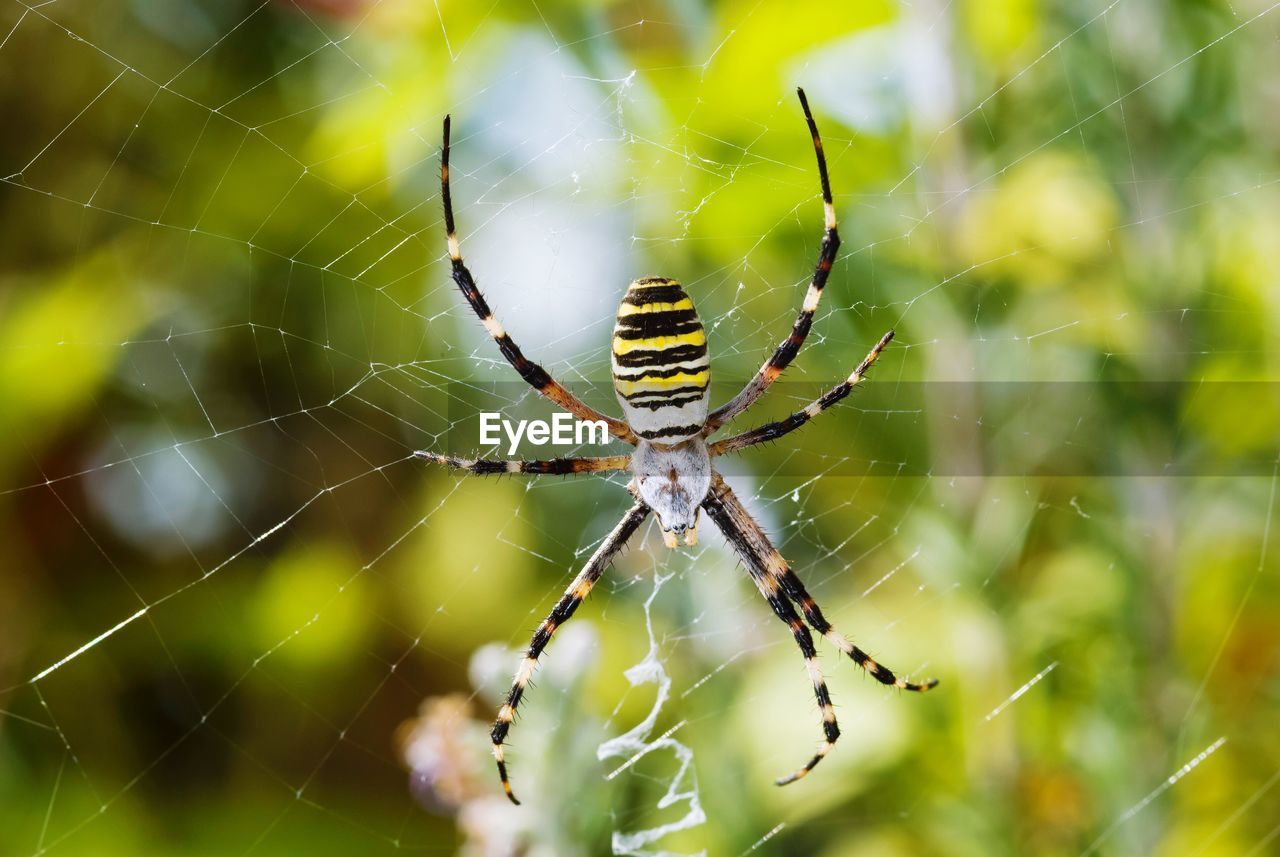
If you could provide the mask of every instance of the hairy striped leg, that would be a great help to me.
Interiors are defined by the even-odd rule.
[[[741,392],[728,402],[710,414],[704,428],[705,437],[752,405],[781,374],[797,355],[809,332],[840,243],[836,217],[822,143],[803,89],[796,89],[812,139],[818,166],[824,210],[825,226],[818,261],[801,309],[790,333]]]
[[[777,577],[769,572],[764,551],[768,543],[755,536],[760,533],[759,528],[739,504],[725,502],[726,498],[733,499],[726,486],[717,475],[711,491],[701,505],[733,547],[747,568],[754,582],[777,616],[788,625],[805,661],[821,713],[825,740],[815,755],[802,767],[791,774],[775,781],[779,785],[786,785],[804,776],[820,762],[833,747],[840,734],[835,714],[810,632],[782,591]]]
[[[708,449],[712,456],[721,455],[739,450],[764,442],[775,440],[799,428],[849,395],[864,378],[872,365],[893,338],[895,333],[890,329],[866,356],[845,381],[830,390],[801,410],[793,413],[786,418],[711,444]]]
[[[589,458],[561,458],[546,460],[512,460],[466,459],[424,451],[415,451],[414,456],[424,460],[481,475],[494,474],[549,474],[558,475],[620,471],[628,470],[631,459],[629,455]]]
[[[515,716],[516,710],[537,665],[537,660],[558,628],[569,620],[613,559],[650,512],[646,505],[637,501],[602,543],[534,634],[525,655],[517,671],[506,701],[500,709],[491,732],[493,751],[503,789],[512,803],[519,804],[510,785],[504,754],[504,743]]]
[[[810,626],[848,656],[871,676],[883,684],[914,692],[925,692],[939,684],[935,678],[920,684],[912,683],[896,675],[893,671],[877,662],[835,629],[825,618],[820,609],[789,565],[768,539],[721,477],[716,474],[713,478],[711,492],[728,511],[744,536],[761,558],[765,571],[783,593],[798,605]]]
[[[636,436],[625,422],[603,414],[585,404],[549,375],[543,367],[527,358],[494,316],[484,297],[479,290],[471,273],[463,261],[456,232],[451,200],[449,169],[450,135],[451,118],[446,115],[443,126],[443,141],[441,155],[441,187],[449,253],[452,266],[452,277],[466,299],[507,360],[523,379],[544,396],[581,420],[604,422],[613,436],[632,444],[636,443]]]
[[[784,591],[801,609],[807,621],[814,630],[825,637],[872,677],[881,683],[912,692],[926,692],[939,684],[937,679],[931,678],[919,684],[908,681],[873,659],[832,626],[825,618],[815,601],[807,592],[798,577],[781,556],[775,550],[769,564],[779,580],[779,584]]]

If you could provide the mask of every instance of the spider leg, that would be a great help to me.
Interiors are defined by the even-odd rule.
[[[625,422],[602,414],[584,403],[548,374],[543,367],[527,358],[494,316],[462,258],[452,207],[449,175],[450,117],[445,116],[443,126],[443,140],[441,154],[441,185],[446,232],[453,279],[489,334],[495,341],[503,355],[520,376],[541,394],[580,420],[605,422],[611,435],[634,445],[637,438]]]
[[[848,396],[863,379],[870,368],[895,335],[892,330],[885,334],[854,370],[845,381],[828,391],[804,408],[779,421],[766,424],[741,434],[718,441],[709,445],[709,451],[712,456],[721,455],[743,449],[760,443],[778,439],[801,427],[820,414]]]
[[[560,458],[545,460],[514,460],[466,459],[424,451],[415,451],[414,456],[424,460],[481,475],[494,474],[552,474],[557,475],[621,471],[629,469],[631,457],[626,455],[604,457]]]
[[[919,684],[908,681],[873,659],[832,626],[825,618],[815,601],[809,594],[798,577],[778,552],[774,550],[768,562],[782,589],[801,609],[807,622],[818,633],[825,637],[872,677],[881,683],[912,692],[927,692],[938,684],[938,680],[933,678]]]
[[[707,436],[752,405],[782,373],[798,353],[809,332],[840,243],[836,217],[822,143],[803,89],[796,89],[812,139],[818,166],[824,208],[825,228],[817,263],[800,312],[791,331],[748,384],[732,399],[709,415],[702,435]]]
[[[937,679],[930,679],[919,685],[899,677],[892,671],[874,660],[840,633],[826,620],[818,606],[787,562],[775,548],[726,483],[717,473],[713,478],[711,493],[728,510],[735,522],[755,546],[767,575],[774,579],[778,588],[801,608],[806,620],[815,631],[825,637],[880,683],[910,691],[926,692],[938,684]]]
[[[513,721],[517,707],[537,665],[537,660],[550,641],[557,628],[569,620],[613,559],[650,512],[650,508],[638,500],[601,544],[533,635],[525,656],[515,674],[513,684],[492,728],[491,736],[498,772],[504,791],[513,804],[519,804],[510,785],[504,754],[504,743]]]
[[[809,630],[788,600],[777,576],[771,573],[767,564],[767,552],[773,548],[746,512],[734,499],[728,487],[715,475],[713,486],[702,506],[733,547],[747,568],[754,582],[778,618],[788,625],[805,661],[822,716],[824,742],[812,758],[803,766],[791,774],[776,780],[777,785],[786,785],[808,774],[832,749],[840,734],[833,705]]]
[[[937,685],[936,678],[919,685],[898,677],[890,670],[878,663],[836,630],[825,618],[816,603],[787,563],[721,477],[717,473],[713,478],[711,490],[703,506],[747,565],[758,586],[780,618],[786,615],[774,602],[789,599],[797,603],[811,627],[830,641],[879,682],[910,691],[925,692]],[[824,727],[830,724],[827,740],[810,762],[791,776],[777,781],[782,785],[804,776],[829,752],[838,734],[833,711],[828,720],[828,708],[823,707]],[[820,704],[830,703],[823,683],[819,692],[820,672],[813,679]],[[785,603],[790,616],[795,616],[794,608]],[[802,639],[792,626],[798,642]]]

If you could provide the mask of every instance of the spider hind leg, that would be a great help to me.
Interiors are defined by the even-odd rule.
[[[517,806],[521,803],[515,796],[510,782],[505,756],[505,741],[514,721],[517,708],[534,673],[540,656],[550,642],[556,630],[572,617],[610,563],[647,516],[650,511],[642,502],[636,502],[601,544],[536,631],[515,674],[512,685],[491,730],[492,749],[501,783],[508,799]]]
[[[764,571],[787,598],[798,606],[805,620],[814,631],[823,636],[880,683],[908,691],[922,693],[929,691],[940,683],[933,677],[921,683],[908,681],[877,661],[853,643],[827,620],[816,602],[787,562],[772,544],[718,474],[714,479],[712,496],[717,498],[732,514],[731,524],[742,531],[740,537],[749,543]]]
[[[879,682],[905,690],[923,692],[935,687],[938,681],[931,679],[921,685],[906,681],[875,661],[841,634],[825,619],[816,603],[758,525],[721,477],[713,472],[712,486],[703,506],[743,562],[755,583],[777,616],[788,624],[805,659],[823,717],[825,741],[811,761],[791,775],[777,780],[777,785],[786,785],[804,776],[828,754],[839,734],[829,696],[805,621],[818,633],[826,637]],[[800,619],[792,602],[800,608],[804,621]]]
[[[760,548],[767,543],[753,537],[753,525],[724,482],[716,475],[712,489],[702,506],[733,547],[746,567],[753,581],[777,617],[787,625],[804,659],[821,715],[824,741],[807,763],[787,776],[778,778],[775,783],[780,786],[789,784],[805,776],[827,756],[841,735],[833,706],[810,631],[791,604],[778,579],[770,573]]]
[[[806,620],[813,629],[833,644],[878,682],[904,690],[921,693],[929,691],[938,684],[937,678],[931,678],[922,683],[913,683],[899,676],[872,658],[831,625],[785,560],[774,550],[769,563],[786,595],[799,606]]]

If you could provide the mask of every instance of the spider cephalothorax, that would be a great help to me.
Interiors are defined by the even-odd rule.
[[[711,484],[712,470],[708,447],[701,437],[696,436],[673,446],[656,444],[641,440],[632,456],[633,493],[656,514],[667,547],[677,547],[677,536],[683,535],[687,545],[697,544],[698,509],[708,493]]]
[[[926,691],[937,682],[911,683],[879,664],[832,627],[797,576],[711,464],[714,457],[787,435],[850,394],[892,338],[892,331],[885,334],[845,381],[788,418],[709,444],[707,438],[754,403],[792,361],[805,341],[840,243],[822,144],[803,91],[797,90],[817,157],[826,226],[815,271],[793,329],[742,391],[716,410],[708,410],[709,364],[705,330],[687,293],[676,280],[649,276],[632,282],[620,305],[612,341],[613,382],[625,419],[610,418],[587,406],[526,357],[495,318],[463,261],[455,229],[449,182],[449,117],[445,117],[441,164],[442,199],[453,279],[503,354],[522,378],[553,402],[580,419],[605,422],[614,437],[636,447],[630,455],[526,461],[465,460],[423,451],[417,456],[475,473],[572,473],[630,471],[634,505],[602,543],[534,635],[490,735],[500,778],[507,795],[516,804],[507,773],[503,744],[540,655],[557,629],[572,616],[619,550],[652,511],[657,517],[666,546],[675,548],[681,535],[687,545],[696,544],[699,511],[705,511],[732,546],[776,616],[788,626],[806,662],[822,717],[824,742],[805,766],[777,781],[780,786],[805,776],[831,750],[840,733],[809,629],[826,638],[878,681],[906,690]]]

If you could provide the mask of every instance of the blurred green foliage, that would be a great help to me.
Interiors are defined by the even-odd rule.
[[[702,822],[655,841],[654,851],[842,855],[1262,855],[1275,849],[1280,801],[1280,599],[1274,534],[1277,442],[1277,404],[1273,382],[1280,350],[1280,178],[1275,7],[1249,2],[724,3],[305,0],[260,3],[61,0],[0,10],[0,93],[11,127],[0,139],[0,511],[0,854],[609,854],[611,837],[677,821],[692,804],[658,805],[678,767],[665,748],[619,772],[595,750],[651,713],[656,690],[631,668],[653,647],[671,691],[648,737],[668,732],[692,752]],[[992,403],[972,384],[911,410],[846,404],[813,427],[731,464],[741,492],[837,624],[896,670],[943,680],[927,698],[890,693],[825,653],[845,737],[804,782],[779,791],[770,782],[810,753],[819,728],[801,661],[719,540],[670,554],[651,531],[620,559],[550,655],[514,733],[513,777],[528,806],[506,806],[488,764],[486,726],[529,632],[627,503],[623,479],[465,480],[412,460],[415,448],[475,452],[460,431],[480,398],[537,411],[528,394],[484,385],[511,377],[447,278],[437,184],[439,118],[455,115],[454,192],[465,250],[499,315],[528,352],[607,405],[607,328],[628,279],[653,272],[682,278],[709,325],[717,386],[745,379],[788,328],[815,256],[821,219],[812,153],[791,91],[805,85],[823,131],[845,243],[807,349],[755,418],[781,415],[848,371],[887,327],[899,334],[870,382],[1074,382],[1103,421],[1051,444]],[[1177,448],[1247,465],[1177,478],[1149,474]],[[1094,469],[1046,475],[1072,441]],[[1157,382],[1184,382],[1149,398],[1131,394]]]

